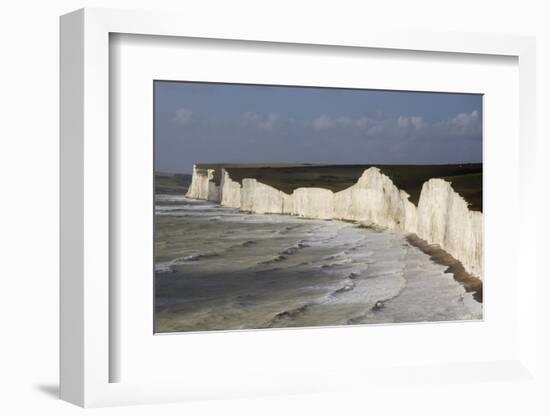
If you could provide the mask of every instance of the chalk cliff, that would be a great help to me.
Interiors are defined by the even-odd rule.
[[[220,186],[221,188],[221,205],[226,207],[237,208],[241,208],[241,185],[237,182],[233,181],[226,170],[222,169]]]
[[[291,204],[293,209],[290,211],[291,215],[295,215],[300,217],[322,219],[334,219],[334,193],[330,190],[319,188],[297,188],[291,195],[292,202]]]
[[[409,195],[396,187],[390,179],[376,168],[370,168],[365,171],[356,184],[335,194],[334,218],[346,220],[352,220],[367,224],[372,224],[386,228],[400,230],[412,233],[416,232],[416,207],[408,200]]]
[[[195,166],[193,166],[192,181],[187,193],[186,194],[187,197],[195,199],[201,199],[208,200],[210,187],[209,183],[213,177],[213,169],[200,169]]]
[[[213,169],[198,169],[194,167],[192,182],[187,194],[190,198],[211,200],[219,203],[223,206],[237,208],[243,211],[262,214],[284,214],[316,219],[334,219],[356,221],[363,224],[379,226],[387,229],[416,234],[431,244],[438,244],[451,255],[460,261],[468,272],[480,278],[483,276],[482,263],[482,244],[483,216],[481,212],[469,210],[467,202],[459,194],[454,191],[450,183],[441,179],[430,179],[423,184],[417,207],[409,199],[409,195],[404,191],[397,188],[390,178],[374,167],[366,169],[356,183],[348,188],[338,192],[320,188],[297,188],[290,195],[260,182],[254,178],[243,178],[241,184],[231,179],[230,174],[223,168],[221,172],[221,181],[219,186],[212,182]]]
[[[418,235],[425,240],[433,244],[438,244],[451,255],[460,260],[466,270],[479,277],[483,276],[482,263],[482,247],[483,213],[475,211],[470,211],[465,200],[453,190],[450,183],[441,179],[432,179],[423,184],[417,211],[418,225]]]
[[[242,180],[241,203],[240,209],[244,211],[262,214],[283,214],[284,193],[272,187],[259,182],[256,179],[246,178]]]

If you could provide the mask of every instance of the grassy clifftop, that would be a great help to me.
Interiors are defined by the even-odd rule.
[[[225,168],[234,181],[241,182],[245,178],[254,178],[263,183],[290,194],[297,188],[304,187],[318,187],[337,192],[354,185],[365,170],[371,167],[377,167],[392,180],[398,188],[402,189],[410,195],[410,201],[417,205],[423,183],[432,178],[440,178],[451,182],[454,190],[462,196],[470,205],[470,209],[482,212],[482,164],[423,165],[324,165],[302,164],[197,164],[198,169],[214,169],[214,182],[219,184],[221,177],[221,168]]]

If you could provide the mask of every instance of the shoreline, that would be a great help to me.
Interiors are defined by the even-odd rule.
[[[483,303],[483,284],[481,279],[470,273],[465,269],[461,262],[446,251],[438,244],[431,244],[414,233],[403,233],[405,240],[412,246],[417,248],[429,256],[431,260],[440,265],[448,267],[444,273],[451,273],[454,279],[463,286],[467,293],[473,293],[473,299],[480,303]],[[353,220],[337,219],[339,220],[330,219],[320,220],[323,221],[332,222],[337,221],[354,224],[359,228],[367,228],[377,232],[382,232],[387,229],[372,223],[368,224]],[[316,220],[313,218],[301,217],[297,217],[287,214],[267,214],[269,215],[283,216],[288,215],[297,219],[308,220]],[[240,211],[241,213],[259,215],[251,211]],[[209,201],[222,208],[227,208],[218,203]],[[201,201],[201,199],[186,197],[188,199]]]
[[[206,217],[198,214],[197,219],[210,225],[207,242],[220,226],[208,221],[208,216],[218,218],[227,209],[231,224],[246,233],[242,237],[232,232],[227,244],[217,246],[212,263],[202,266],[190,258],[188,264],[192,271],[177,268],[171,271],[182,274],[190,273],[191,280],[162,278],[155,272],[156,301],[155,313],[159,314],[156,328],[157,332],[176,332],[234,330],[241,325],[246,329],[334,326],[361,324],[426,322],[482,319],[481,282],[464,272],[461,264],[437,246],[431,246],[416,236],[357,221],[323,220],[274,214],[255,214],[224,207],[212,201],[204,201],[182,196],[186,200],[205,202]],[[279,228],[286,229],[286,220],[313,224],[324,223],[318,237],[313,239],[313,254],[300,251],[293,257],[284,256],[289,247],[297,247],[294,240],[312,237],[307,225],[294,235],[292,231],[283,243],[272,244],[260,253],[262,257],[241,268],[239,259],[248,252],[234,252],[235,247],[249,247],[246,243],[251,237],[250,224],[257,224],[257,230],[263,230],[263,223],[271,224],[271,217],[283,223]],[[315,287],[330,278],[329,292],[321,297],[317,291],[294,294],[293,288],[302,286]],[[226,321],[220,321],[204,312],[213,305],[232,318]],[[401,270],[400,278],[390,273],[389,280],[371,280],[369,273],[385,275],[384,270]],[[229,274],[219,281],[195,279],[204,271],[208,275]],[[238,291],[222,292],[211,291],[221,283]],[[333,238],[332,226],[345,231],[336,233],[334,244],[323,242],[328,237]],[[345,268],[326,269],[327,276],[315,270],[340,264],[340,259]],[[203,287],[212,297],[212,305],[200,296]],[[411,285],[412,290],[403,292],[403,286],[394,295],[393,290],[402,284]],[[194,256],[206,255],[201,242]],[[261,265],[288,258],[290,262],[271,264],[267,268]],[[245,287],[249,297],[233,296]],[[216,296],[234,298],[235,302],[218,301]],[[176,307],[178,302],[195,306],[182,309]],[[309,265],[297,274],[295,265]],[[385,304],[385,300],[396,297],[397,301]],[[247,216],[259,217],[249,224]],[[300,256],[312,257],[305,264]],[[372,250],[367,259],[361,253]],[[367,270],[374,259],[373,272]],[[228,261],[238,266],[228,268]],[[352,253],[345,253],[350,247],[354,247]],[[263,275],[262,279],[257,279],[259,271]],[[274,310],[269,302],[278,305]],[[388,260],[391,264],[389,269],[385,264]],[[368,241],[374,242],[370,250]],[[178,258],[187,261],[180,253]],[[265,320],[267,326],[259,325]],[[374,236],[380,233],[388,236]],[[359,253],[355,247],[362,247]],[[355,305],[362,305],[357,311]],[[335,281],[334,274],[340,276]],[[181,315],[182,311],[191,315]]]
[[[408,243],[419,249],[424,253],[430,256],[430,259],[436,263],[448,267],[444,272],[453,274],[454,279],[461,284],[468,293],[473,293],[473,298],[478,302],[483,304],[483,284],[481,279],[466,271],[462,263],[447,252],[437,244],[431,244],[412,233],[405,235],[405,237]]]
[[[414,233],[403,233],[404,238],[410,245],[419,249],[426,254],[437,264],[448,267],[444,273],[451,273],[456,281],[462,285],[467,293],[473,293],[473,299],[480,303],[483,303],[483,284],[481,279],[467,271],[461,262],[446,251],[438,244],[431,244]],[[325,219],[324,221],[332,222],[339,221],[354,224],[359,228],[367,228],[378,232],[382,232],[387,229],[372,223],[368,224],[353,220],[337,219]],[[259,214],[252,211],[239,211],[248,214]],[[314,218],[302,217],[295,217],[306,220],[314,220]],[[267,214],[280,216],[290,214]],[[218,206],[224,208],[221,204],[213,202]],[[192,198],[185,197],[194,200],[200,200],[202,199]]]
[[[266,174],[244,175],[241,182],[234,180],[225,169],[221,169],[219,186],[214,181],[214,169],[197,169],[195,164],[190,187],[186,195],[191,198],[201,199],[217,202],[224,206],[260,214],[288,214],[304,218],[349,220],[364,223],[375,223],[381,228],[399,231],[405,234],[413,233],[431,243],[438,243],[449,254],[460,261],[468,273],[482,278],[482,233],[483,213],[472,208],[463,196],[457,192],[453,186],[458,179],[453,176],[446,179],[434,177],[422,183],[417,205],[410,201],[411,184],[401,184],[404,189],[396,185],[393,180],[376,167],[367,168],[353,185],[338,191],[312,186],[318,183],[298,181],[286,177],[282,178],[299,187],[290,194],[264,183]],[[481,193],[481,188],[473,187]],[[461,179],[466,175],[458,175]]]

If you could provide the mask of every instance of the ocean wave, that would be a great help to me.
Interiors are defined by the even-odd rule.
[[[322,260],[333,260],[341,258],[347,254],[347,252],[346,251],[342,251],[323,257]]]
[[[324,263],[320,265],[320,268],[325,269],[330,269],[339,267],[347,265],[353,263],[353,259],[349,258],[346,258],[341,260],[328,263]]]
[[[259,243],[255,240],[247,240],[245,241],[239,242],[228,247],[227,250],[228,252],[241,249],[244,247],[251,247]]]
[[[368,247],[364,244],[356,244],[352,243],[353,245],[349,248],[346,251],[349,253],[365,250]],[[371,254],[374,252],[370,251]]]
[[[171,264],[169,263],[171,262],[165,262],[161,263],[156,263],[154,266],[155,273],[159,273],[161,274],[174,272]]]
[[[356,285],[355,286],[355,282],[351,279],[348,278],[344,280],[343,285],[335,290],[331,293],[330,293],[328,297],[332,297],[337,296],[343,293],[348,292],[354,289]]]
[[[261,265],[267,265],[285,260],[288,258],[285,255],[279,254],[267,260],[262,261],[257,264]]]
[[[355,272],[351,272],[348,276],[349,279],[354,280],[359,278],[360,276],[359,274]]]
[[[182,217],[199,218],[203,218],[207,220],[214,218],[219,219],[225,218],[228,214],[219,215],[215,217],[211,216],[214,210],[206,210],[190,209],[184,206],[158,206],[158,204],[155,208],[155,215],[162,216],[175,216]]]
[[[290,225],[283,227],[280,231],[279,229],[278,234],[282,235],[287,234],[290,232],[299,228],[302,227],[302,224],[292,224],[294,225]]]
[[[347,320],[346,323],[350,325],[357,324],[365,323],[366,320],[370,314],[375,313],[383,309],[386,302],[398,296],[397,295],[389,299],[379,300],[374,303],[370,308],[363,313]]]
[[[273,257],[267,260],[261,261],[257,265],[267,265],[285,260],[290,256],[293,255],[303,248],[310,247],[303,241],[301,241],[287,248],[278,253]]]
[[[208,253],[201,253],[178,257],[171,260],[167,262],[155,263],[155,272],[160,273],[169,273],[174,272],[174,267],[185,264],[191,262],[195,262],[216,257],[219,257],[219,253],[212,252]]]
[[[183,263],[188,262],[197,261],[210,258],[217,257],[219,256],[219,254],[214,252],[209,253],[195,254],[181,257],[179,258],[174,259],[173,262],[178,263]]]
[[[398,289],[391,294],[387,294],[386,296],[381,296],[378,298],[372,299],[368,302],[367,307],[363,312],[347,320],[345,324],[355,324],[368,323],[369,317],[380,312],[384,310],[386,303],[390,302],[395,299],[399,298],[409,283],[404,279],[403,283]]]
[[[282,311],[274,315],[267,325],[269,327],[280,325],[282,321],[290,321],[294,320],[315,306],[324,304],[330,302],[332,298],[334,298],[351,291],[355,288],[355,282],[348,278],[344,279],[339,287],[319,299],[308,302],[294,308]]]
[[[155,208],[156,211],[161,211],[159,212],[168,211],[185,211],[187,210],[184,205],[156,205]]]
[[[309,245],[303,241],[301,241],[296,244],[284,250],[280,253],[278,254],[286,255],[290,255],[294,254],[301,249],[308,247],[309,247]]]
[[[295,318],[303,313],[307,311],[307,309],[311,307],[311,303],[307,303],[298,307],[288,310],[283,311],[278,313],[272,318],[267,326],[270,327],[274,326],[280,323],[280,321],[297,319]]]

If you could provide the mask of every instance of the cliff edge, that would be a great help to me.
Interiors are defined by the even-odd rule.
[[[409,193],[397,187],[393,180],[376,167],[369,167],[365,169],[355,183],[341,190],[334,191],[325,187],[295,187],[288,193],[267,184],[255,177],[240,177],[238,181],[231,178],[230,169],[221,168],[219,172],[195,164],[193,170],[192,181],[186,196],[190,198],[214,201],[226,207],[238,208],[242,211],[263,214],[283,214],[315,219],[334,219],[351,221],[416,235],[430,244],[436,244],[462,263],[467,272],[481,279],[483,275],[483,213],[472,209],[466,199],[454,190],[450,181],[440,178],[427,179],[416,192],[417,204],[411,202]]]

